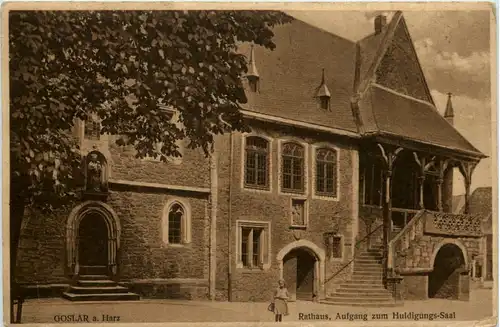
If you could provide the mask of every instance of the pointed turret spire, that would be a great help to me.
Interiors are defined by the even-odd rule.
[[[258,84],[260,77],[256,66],[255,59],[254,46],[252,43],[250,51],[249,64],[249,65],[246,77],[247,77],[248,80],[251,88],[253,92],[257,92],[258,88]]]
[[[326,70],[322,69],[322,74],[321,83],[317,91],[316,97],[319,98],[321,107],[323,109],[328,109],[329,107],[329,103],[331,95],[331,94],[326,84],[325,79],[325,71]]]
[[[454,116],[454,112],[451,96],[452,98],[452,93],[448,93],[448,98],[446,106],[446,111],[445,109],[444,117],[449,123],[453,125]]]

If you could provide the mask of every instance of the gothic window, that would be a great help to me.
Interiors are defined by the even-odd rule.
[[[237,266],[240,268],[255,269],[260,269],[269,264],[269,244],[268,240],[269,234],[269,223],[265,222],[256,222],[238,221],[237,224],[239,248],[238,247],[237,262]]]
[[[186,206],[177,201],[175,201],[166,207],[164,214],[163,223],[163,239],[165,243],[172,245],[179,245],[191,242],[190,241],[190,215],[189,211]]]
[[[245,186],[253,188],[262,188],[269,189],[269,142],[263,138],[251,136],[246,138],[245,155]]]
[[[337,152],[332,149],[318,149],[316,152],[316,194],[323,195],[333,197],[337,197]]]
[[[299,192],[304,192],[304,147],[296,143],[289,142],[283,144],[282,157],[282,189],[286,191]]]
[[[168,236],[168,240],[170,244],[181,244],[182,228],[182,222],[184,214],[183,208],[179,204],[175,204],[169,209],[168,224],[168,230],[169,228]]]

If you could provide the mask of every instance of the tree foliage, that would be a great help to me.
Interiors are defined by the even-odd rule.
[[[75,196],[76,183],[81,157],[71,131],[76,118],[84,119],[91,113],[101,118],[102,132],[120,136],[117,142],[121,145],[134,145],[138,157],[151,156],[179,156],[176,140],[187,138],[192,148],[202,148],[208,155],[215,135],[231,130],[242,130],[246,128],[239,110],[240,104],[246,102],[242,81],[247,69],[246,57],[236,51],[240,42],[250,42],[274,50],[272,27],[291,21],[290,17],[280,12],[218,11],[12,11],[9,17],[10,103],[10,129],[11,199],[49,209]],[[162,110],[159,104],[179,110],[181,126],[171,121],[169,112]],[[163,144],[160,150],[154,145]]]

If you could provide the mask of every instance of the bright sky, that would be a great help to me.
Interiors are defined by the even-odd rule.
[[[455,127],[477,148],[488,156],[492,155],[491,89],[490,60],[490,12],[484,11],[434,11],[402,12],[407,24],[434,100],[439,110],[444,112],[448,92],[452,92],[455,112]],[[293,11],[287,13],[299,19],[348,39],[358,40],[373,32],[373,19],[379,12],[345,11]],[[473,175],[472,188],[492,185],[491,157],[481,161]],[[461,173],[455,172],[454,194],[464,194],[464,188]],[[393,13],[386,13],[389,20]]]

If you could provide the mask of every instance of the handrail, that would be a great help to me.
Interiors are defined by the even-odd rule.
[[[355,259],[357,255],[355,251],[355,253],[352,259],[326,280],[325,279],[325,284],[331,280],[335,277],[342,271],[350,265]],[[378,226],[373,230],[362,238],[361,240],[357,241],[355,245],[353,245],[357,248],[359,245],[359,244],[363,242],[374,233],[383,227],[383,224],[381,224]]]

